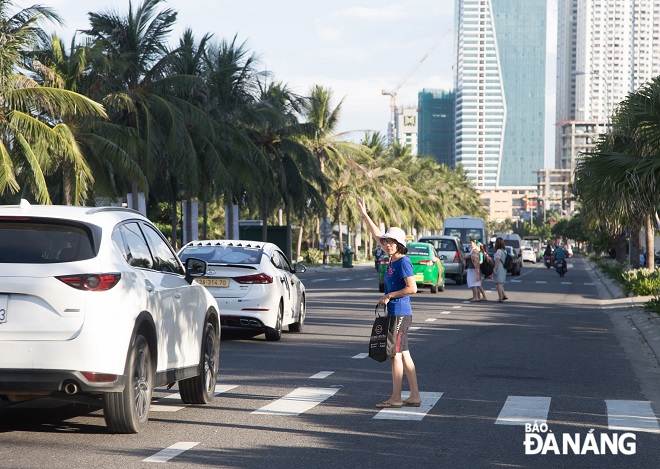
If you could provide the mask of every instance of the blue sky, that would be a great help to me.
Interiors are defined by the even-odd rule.
[[[303,0],[170,0],[164,5],[178,11],[178,22],[171,38],[173,45],[186,27],[191,27],[197,39],[210,32],[217,39],[231,39],[236,35],[239,43],[243,42],[260,57],[261,68],[270,71],[276,79],[285,82],[299,94],[306,94],[311,86],[318,84],[332,89],[337,103],[344,98],[339,131],[360,131],[353,138],[359,138],[364,130],[376,130],[385,134],[389,113],[389,97],[381,94],[382,89],[393,89],[414,67],[419,66],[397,92],[397,105],[417,105],[417,92],[424,88],[453,89],[454,35],[454,0],[337,0],[330,2]],[[63,28],[51,27],[68,41],[75,30],[88,27],[87,12],[113,10],[123,15],[128,11],[128,0],[42,0],[42,3],[54,8],[67,23]],[[134,7],[141,1],[133,0]]]

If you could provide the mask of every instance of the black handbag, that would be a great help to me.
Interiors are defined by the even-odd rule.
[[[399,318],[392,316],[380,316],[378,313],[378,305],[375,306],[375,313],[376,317],[373,324],[369,344],[369,357],[379,362],[383,362],[392,357],[396,354],[396,336],[398,332],[400,321],[397,322],[396,331],[392,334],[390,331],[390,320],[396,321]]]

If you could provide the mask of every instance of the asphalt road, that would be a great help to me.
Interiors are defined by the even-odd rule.
[[[238,468],[466,468],[499,467],[562,468],[657,468],[660,464],[660,431],[658,427],[660,376],[657,362],[626,319],[626,312],[605,297],[604,290],[583,259],[571,259],[565,279],[540,264],[526,264],[520,277],[507,277],[508,302],[498,304],[493,282],[485,282],[490,302],[466,303],[471,295],[466,286],[447,285],[444,292],[433,294],[423,288],[413,299],[414,319],[409,341],[424,401],[420,408],[377,410],[374,405],[390,396],[390,365],[365,358],[375,302],[379,296],[376,272],[371,266],[311,271],[301,275],[308,293],[308,315],[303,333],[285,333],[280,342],[266,342],[263,336],[249,337],[225,333],[221,345],[219,395],[210,406],[184,406],[177,397],[175,388],[158,390],[147,428],[138,435],[109,435],[98,407],[46,399],[23,403],[0,412],[0,468],[148,468],[158,464],[173,468],[221,467]],[[526,433],[525,422],[537,422],[544,432]],[[563,447],[569,437],[575,445]]]

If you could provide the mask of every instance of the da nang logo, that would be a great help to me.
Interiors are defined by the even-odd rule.
[[[636,435],[630,432],[622,433],[605,433],[595,434],[592,428],[585,434],[576,433],[572,434],[568,433],[556,434],[549,430],[548,425],[544,422],[540,424],[536,421],[532,424],[525,424],[525,436],[523,445],[526,455],[544,455],[548,454],[565,455],[619,455],[636,455]]]
[[[383,332],[383,328],[380,324],[376,326],[375,331],[376,334],[379,335]]]

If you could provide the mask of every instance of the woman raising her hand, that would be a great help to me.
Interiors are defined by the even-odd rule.
[[[389,256],[389,262],[384,277],[385,294],[378,301],[378,305],[386,305],[390,317],[395,319],[390,321],[390,331],[396,335],[396,354],[391,358],[392,378],[392,393],[388,399],[375,405],[379,408],[398,408],[404,406],[419,407],[422,401],[418,387],[415,366],[409,351],[407,331],[412,321],[412,310],[409,296],[417,292],[417,288],[410,259],[405,255],[407,251],[405,239],[405,232],[399,227],[390,227],[384,235],[378,227],[368,215],[364,198],[358,200],[358,207],[373,236],[380,244],[385,254]],[[406,400],[402,400],[402,385],[404,371],[410,388],[410,395]]]

